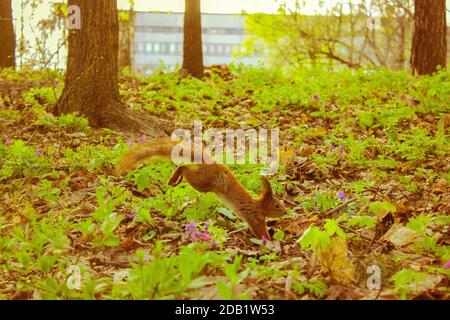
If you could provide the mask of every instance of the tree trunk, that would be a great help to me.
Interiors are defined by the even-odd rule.
[[[203,77],[204,71],[203,63],[202,42],[201,15],[200,4],[200,0],[185,0],[184,27],[183,63],[183,69],[187,71],[187,73],[197,78]]]
[[[129,10],[125,16],[124,14],[124,19],[119,19],[119,70],[120,72],[127,67],[131,68],[133,64],[134,35],[135,13],[133,5],[131,5]]]
[[[447,50],[447,44],[446,5],[445,0],[415,0],[414,29],[414,33],[412,47],[411,63],[412,73],[420,75],[431,74],[435,72],[439,66],[446,68]]]
[[[92,127],[100,128],[105,127],[125,132],[146,134],[151,137],[166,135],[156,120],[142,112],[126,109],[119,99],[118,82],[118,25],[117,0],[98,0],[94,3],[90,0],[68,0],[69,5],[76,5],[80,8],[81,16],[81,28],[70,30],[68,40],[68,55],[64,90],[58,102],[56,110],[56,114],[78,113],[87,117]]]
[[[399,71],[404,69],[405,67],[405,60],[406,38],[407,18],[403,16],[400,16],[396,18],[398,25],[397,24],[398,36],[398,50],[396,55],[395,64],[395,69]]]
[[[15,67],[15,37],[13,24],[12,9],[11,0],[0,0],[0,68]]]

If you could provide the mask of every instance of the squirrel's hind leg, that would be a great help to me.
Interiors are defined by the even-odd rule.
[[[183,178],[182,172],[183,173],[184,166],[180,166],[174,171],[169,179],[168,184],[168,185],[172,186],[176,186],[181,183],[181,182]]]

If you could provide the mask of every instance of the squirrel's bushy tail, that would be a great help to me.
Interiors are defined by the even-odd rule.
[[[141,163],[153,157],[158,157],[171,158],[172,149],[176,144],[178,142],[171,141],[171,137],[165,137],[161,138],[158,138],[147,141],[134,147],[128,151],[121,157],[116,165],[116,169],[115,170],[117,175],[122,175],[127,172],[136,167]]]

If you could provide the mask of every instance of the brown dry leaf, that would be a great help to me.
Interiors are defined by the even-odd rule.
[[[337,284],[339,285],[334,285],[327,289],[327,294],[325,298],[327,300],[355,300],[362,299],[364,296],[362,290],[355,287],[348,287],[344,286]]]
[[[348,256],[348,252],[347,243],[345,239],[339,238],[334,238],[327,249],[323,250],[319,253],[319,260],[323,270],[331,276],[335,280],[343,284],[350,284],[354,276],[355,271],[353,263],[349,260]]]
[[[208,277],[204,276],[193,280],[189,285],[189,289],[191,289],[190,295],[192,299],[203,300],[218,300],[223,299],[218,292],[216,284],[218,281],[227,282],[227,278],[223,276],[214,276]],[[243,283],[236,286],[235,292],[240,294],[244,292],[249,292],[251,297],[259,288],[255,286],[244,284]]]
[[[288,149],[280,150],[279,155],[281,163],[285,164],[286,163],[290,162],[294,158],[295,152],[296,151],[290,148],[286,148]]]
[[[417,295],[419,295],[435,288],[436,288],[437,285],[441,283],[444,278],[445,277],[441,275],[427,274],[427,278],[423,281],[415,282],[409,284],[408,287],[410,293]]]
[[[323,136],[327,135],[327,128],[323,127],[319,127],[321,128],[316,128],[313,132],[313,136],[318,136],[316,137]]]
[[[396,202],[395,204],[396,208],[395,217],[400,217],[407,218],[411,213],[411,211],[406,204],[406,199],[401,199],[401,200]]]
[[[390,242],[395,246],[402,247],[410,245],[415,243],[419,236],[417,232],[406,227],[399,223],[395,223],[382,238]]]
[[[241,254],[245,255],[246,256],[256,256],[261,252],[258,250],[250,250],[242,249],[235,247],[237,248],[226,248],[225,251],[232,254],[232,255]]]
[[[316,148],[315,146],[302,146],[299,152],[300,156],[304,157],[309,155],[315,152]]]
[[[304,113],[303,113],[300,115],[301,123],[306,123],[308,120],[308,115]]]

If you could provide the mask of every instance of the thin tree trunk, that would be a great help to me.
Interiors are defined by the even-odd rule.
[[[13,22],[12,11],[12,7],[11,0],[0,0],[0,68],[15,67],[15,38]]]
[[[135,19],[135,13],[133,5],[130,5],[130,8],[127,14],[127,19],[119,21],[119,71],[121,71],[126,67],[132,68],[133,62],[134,29]]]
[[[166,133],[157,125],[158,121],[142,112],[127,110],[120,101],[118,87],[118,25],[117,4],[116,0],[98,0],[94,2],[90,0],[69,0],[67,4],[79,6],[81,13],[81,29],[69,30],[67,67],[64,90],[58,102],[56,110],[56,114],[78,113],[87,117],[92,127],[100,128],[105,127],[125,132],[142,133],[151,136],[160,136]]]
[[[200,0],[185,0],[184,27],[183,63],[183,69],[187,71],[187,73],[197,78],[203,77],[204,71],[203,61],[202,44],[201,14],[200,5]]]
[[[412,45],[411,66],[413,73],[420,75],[431,74],[435,72],[439,66],[446,68],[447,50],[447,44],[446,5],[445,0],[415,0],[414,29],[414,33]]]
[[[405,17],[400,16],[397,18],[398,28],[398,41],[399,39],[397,57],[395,62],[396,64],[396,70],[403,70],[405,67],[405,58],[406,36],[406,28],[407,28],[406,24],[407,18]]]

